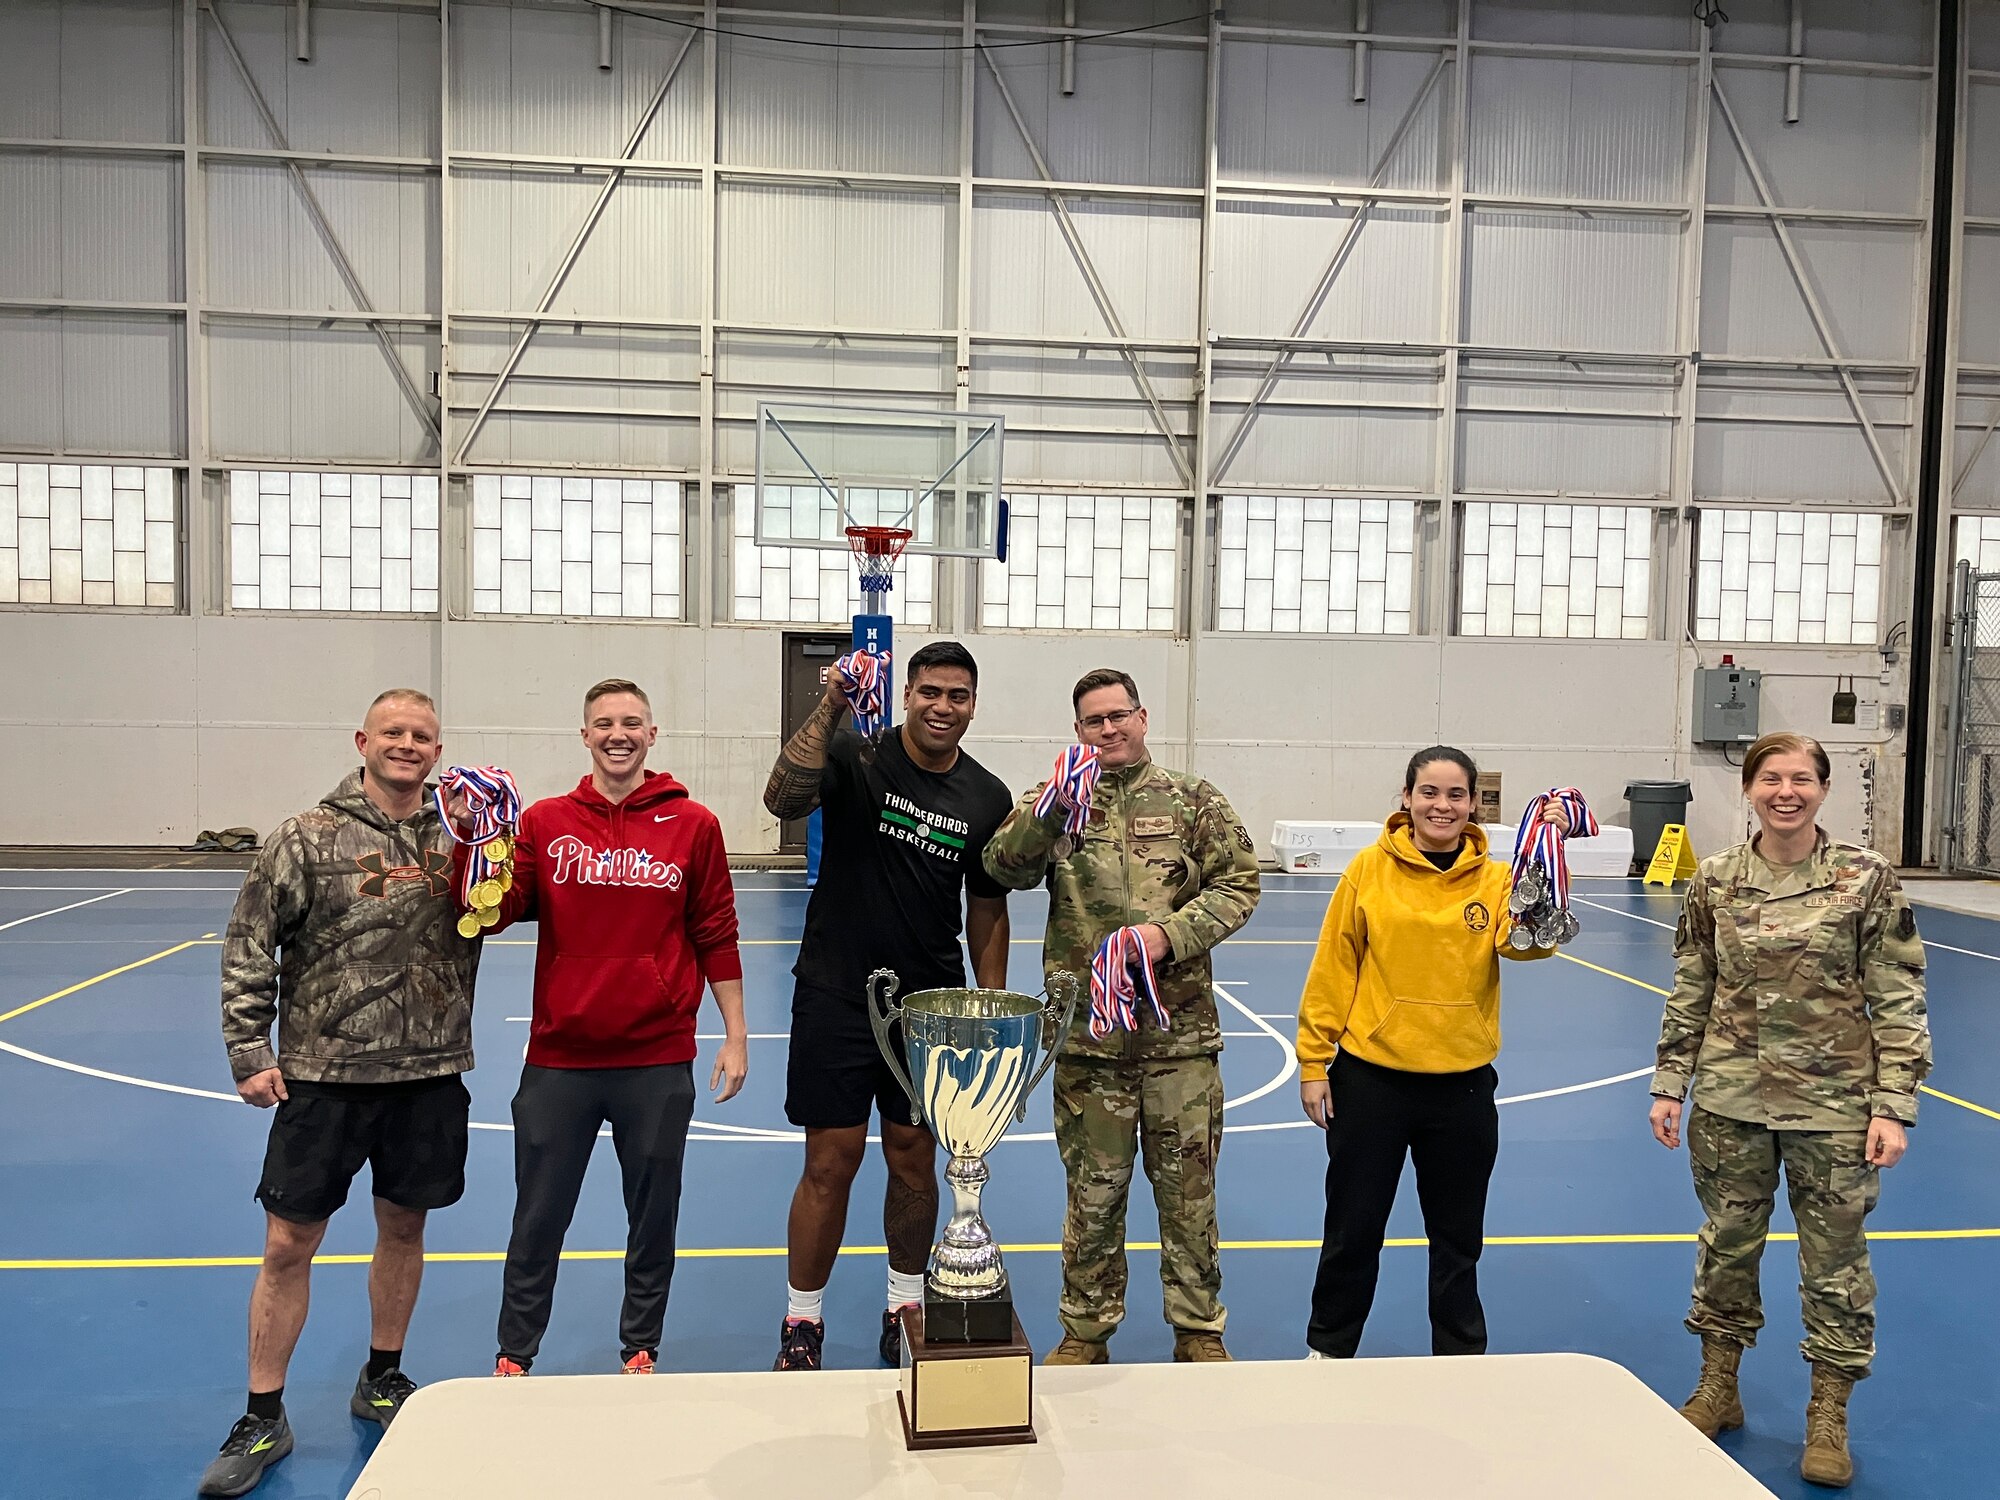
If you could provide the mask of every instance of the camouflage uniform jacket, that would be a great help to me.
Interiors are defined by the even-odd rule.
[[[1064,969],[1087,983],[1092,960],[1106,936],[1119,927],[1157,922],[1167,934],[1172,953],[1155,971],[1160,997],[1171,1023],[1166,1032],[1143,1020],[1140,1029],[1094,1040],[1087,1030],[1087,992],[1063,1048],[1066,1055],[1115,1059],[1171,1059],[1215,1054],[1223,1048],[1208,951],[1247,922],[1260,896],[1260,878],[1251,838],[1223,794],[1204,780],[1144,762],[1103,773],[1086,830],[1067,859],[1053,858],[1064,818],[1059,808],[1038,819],[1033,811],[1042,787],[1027,792],[985,848],[984,865],[991,877],[1011,889],[1026,889],[1045,880],[1051,896],[1043,953],[1045,973]]]
[[[221,1019],[232,1071],[238,1081],[277,1065],[289,1079],[334,1083],[398,1082],[460,1073],[472,1068],[471,1026],[472,994],[480,943],[458,936],[452,890],[452,843],[427,796],[420,812],[397,824],[366,797],[358,769],[315,807],[282,823],[259,854],[239,894],[223,943]],[[280,1029],[276,1056],[269,1036],[275,1018]]]
[[[1748,842],[1703,859],[1689,885],[1675,941],[1676,986],[1665,1008],[1652,1092],[1679,1099],[1693,1076],[1695,1104],[1713,1113],[1778,1129],[1857,1130],[1874,1115],[1915,1123],[1918,1086],[1931,1068],[1922,947],[1911,908],[1889,861],[1873,851],[1821,836],[1812,857],[1793,870],[1773,867]]]

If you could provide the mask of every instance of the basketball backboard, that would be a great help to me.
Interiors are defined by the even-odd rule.
[[[896,526],[912,531],[908,553],[980,558],[996,557],[1000,545],[1001,485],[1004,420],[999,414],[805,403],[759,403],[756,439],[755,542],[760,546],[848,549],[849,526]]]

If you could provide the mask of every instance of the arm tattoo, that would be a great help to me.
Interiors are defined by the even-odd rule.
[[[823,699],[786,744],[774,763],[762,800],[768,812],[781,819],[804,817],[819,805],[821,773],[825,764],[827,747],[845,705]]]
[[[921,1186],[910,1185],[892,1171],[889,1176],[884,1209],[884,1230],[890,1268],[901,1273],[913,1274],[925,1270],[934,1235],[940,1194],[934,1178]]]

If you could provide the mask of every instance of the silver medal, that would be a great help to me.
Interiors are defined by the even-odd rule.
[[[1518,950],[1525,951],[1535,946],[1533,934],[1529,928],[1518,924],[1511,929],[1508,938],[1509,945]]]
[[[1560,921],[1554,914],[1550,914],[1537,924],[1534,930],[1534,946],[1542,948],[1551,948],[1559,945],[1561,928]]]
[[[1075,844],[1071,835],[1065,833],[1059,837],[1054,846],[1053,853],[1053,859],[1059,863],[1067,860],[1075,850]]]
[[[1511,913],[1518,916],[1531,910],[1540,897],[1525,880],[1515,885],[1509,897],[1508,906]]]
[[[1559,921],[1561,930],[1560,941],[1564,943],[1572,941],[1579,935],[1581,928],[1580,919],[1571,911],[1565,910],[1560,914]]]

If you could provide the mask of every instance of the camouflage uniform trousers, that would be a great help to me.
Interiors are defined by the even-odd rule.
[[[1066,1333],[1091,1342],[1107,1340],[1123,1319],[1128,1270],[1125,1246],[1126,1209],[1136,1156],[1152,1187],[1160,1221],[1161,1271],[1166,1319],[1175,1329],[1221,1333],[1224,1328],[1215,1191],[1215,1165],[1222,1138],[1224,1096],[1217,1057],[1206,1055],[1182,1059],[1135,1061],[1060,1058],[1054,1069],[1055,1136],[1068,1179],[1068,1205],[1063,1238],[1063,1282],[1058,1315]]]
[[[1763,1322],[1758,1275],[1782,1163],[1790,1202],[1798,1225],[1805,1358],[1858,1379],[1867,1376],[1873,1354],[1876,1290],[1862,1224],[1879,1199],[1879,1170],[1865,1162],[1866,1131],[1775,1130],[1689,1106],[1687,1134],[1696,1192],[1708,1219],[1701,1230],[1688,1330],[1752,1345]]]

